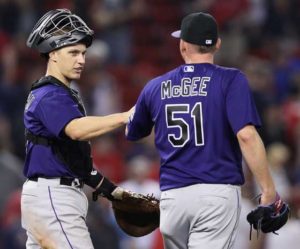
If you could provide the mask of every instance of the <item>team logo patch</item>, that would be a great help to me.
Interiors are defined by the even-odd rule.
[[[194,66],[190,65],[184,67],[184,72],[194,72]]]

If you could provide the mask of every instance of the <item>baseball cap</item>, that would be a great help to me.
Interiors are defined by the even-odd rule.
[[[175,31],[171,35],[176,38],[180,38],[185,41],[194,44],[204,46],[212,46],[216,44],[218,37],[218,26],[216,21],[214,17],[209,14],[200,12],[190,14],[183,18],[181,25],[181,30]]]

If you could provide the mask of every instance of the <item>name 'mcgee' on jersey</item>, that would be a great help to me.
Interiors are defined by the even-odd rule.
[[[181,84],[177,85],[172,84],[172,80],[163,81],[161,85],[161,99],[176,97],[201,96],[207,96],[207,90],[206,92],[207,83],[209,83],[211,79],[210,77],[195,77],[191,78],[187,77],[185,77],[181,79]]]

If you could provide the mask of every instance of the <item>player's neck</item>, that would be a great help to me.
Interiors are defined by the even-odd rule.
[[[186,55],[186,57],[184,59],[185,63],[187,64],[191,64],[208,63],[213,64],[214,62],[214,58],[213,54],[209,53],[204,54],[194,53],[192,54]]]
[[[62,73],[56,70],[55,69],[55,68],[48,67],[46,72],[46,76],[52,76],[59,80],[60,81],[68,87],[70,87],[70,82]]]

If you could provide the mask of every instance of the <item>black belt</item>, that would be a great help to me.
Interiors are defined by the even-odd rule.
[[[60,180],[60,185],[72,186],[82,188],[84,184],[84,181],[77,178],[71,178],[61,177]],[[38,178],[52,179],[56,179],[55,178],[39,177],[29,177],[28,179],[32,181],[38,182]]]

